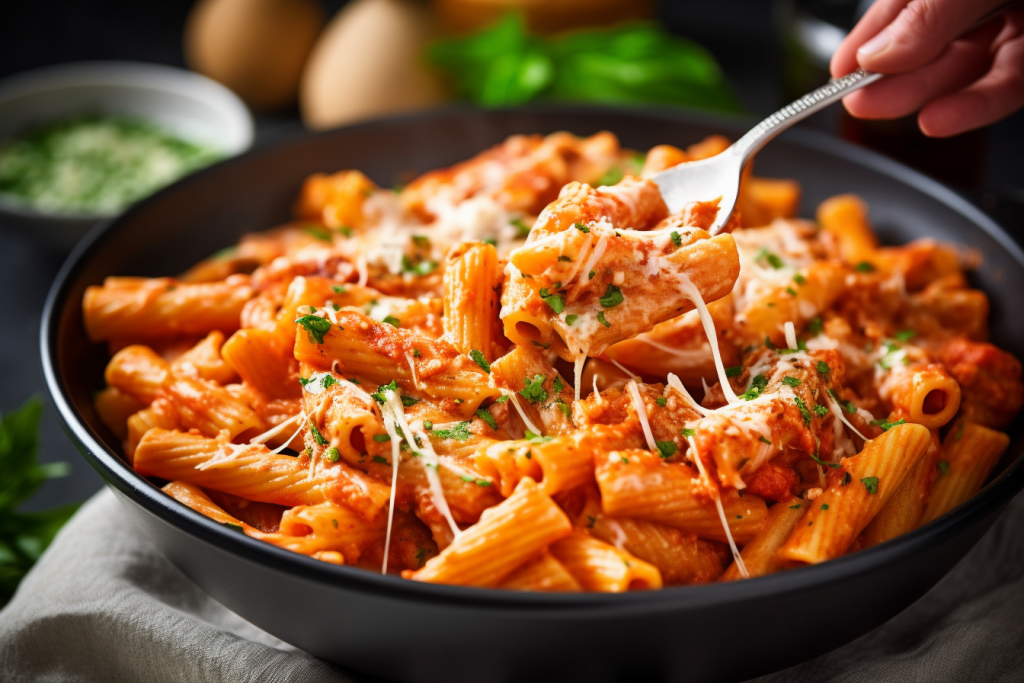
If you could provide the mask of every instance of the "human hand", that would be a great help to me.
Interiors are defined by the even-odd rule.
[[[1004,4],[1003,0],[876,0],[833,55],[830,67],[833,76],[845,75],[858,67],[890,75],[885,79],[845,97],[844,106],[854,117],[869,119],[889,119],[902,117],[919,110],[918,124],[923,133],[931,137],[947,137],[993,123],[1024,106],[1024,6],[1017,7],[965,34],[968,28],[991,11]]]

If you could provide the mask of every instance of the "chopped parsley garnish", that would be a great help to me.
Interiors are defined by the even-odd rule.
[[[600,305],[604,308],[611,308],[620,304],[624,301],[624,297],[619,287],[609,283],[604,296],[599,299]]]
[[[839,398],[837,393],[833,387],[828,390],[829,395],[837,402],[844,411],[850,414],[854,414],[857,413],[857,407],[850,401],[842,402]]]
[[[595,270],[590,270],[588,276],[588,280],[595,278],[596,272]]]
[[[801,385],[801,380],[795,377],[786,375],[781,382],[786,385],[791,387],[795,387]]]
[[[604,311],[600,311],[597,315],[597,320],[603,325],[607,328],[611,328],[611,323],[607,321],[604,315]]]
[[[412,355],[417,358],[421,357],[421,354],[418,348],[414,348],[413,350],[413,354]]]
[[[655,403],[660,407],[665,407],[667,404],[667,398],[665,397],[661,397],[657,399],[656,398]]]
[[[823,361],[818,360],[816,368],[819,374],[826,375],[830,375],[830,369],[828,365]]]
[[[481,351],[474,349],[469,352],[470,358],[481,368],[487,373],[491,373],[491,367]]]
[[[340,226],[335,229],[341,233],[344,237],[349,238],[353,235],[353,228],[346,226]]]
[[[339,450],[335,447],[331,447],[324,455],[325,459],[331,462],[338,462],[340,458],[340,454]]]
[[[414,245],[418,247],[424,248],[429,247],[431,243],[429,237],[421,235],[412,235],[411,239]]]
[[[571,411],[568,405],[563,399],[559,398],[554,402],[554,404],[566,418],[570,418]]]
[[[497,239],[493,238],[487,238],[483,240],[483,244],[488,244],[493,246],[497,246],[498,242]]]
[[[550,436],[544,436],[536,434],[531,431],[527,429],[525,432],[524,438],[529,441],[535,443],[544,443],[552,441],[554,437]]]
[[[303,327],[307,332],[310,343],[324,344],[324,335],[328,333],[331,327],[330,320],[313,315],[305,315],[295,320],[295,322]]]
[[[817,453],[809,455],[813,460],[820,465],[829,467],[833,469],[838,469],[841,465],[834,463],[826,462],[822,460],[818,457]]]
[[[353,384],[358,385],[360,385],[360,383],[358,380],[358,379],[353,378],[349,378],[348,381]]]
[[[939,476],[943,476],[949,473],[950,469],[950,465],[948,461],[942,460],[937,462],[937,467],[939,471]]]
[[[391,435],[384,433],[386,434],[377,434],[373,436],[373,441],[379,443],[385,443],[391,441]]]
[[[766,337],[764,342],[766,347],[770,350],[777,350],[778,347],[771,341],[770,337]]]
[[[424,420],[423,422],[423,426],[424,430],[429,431],[433,429],[433,424],[431,420]]]
[[[375,455],[372,459],[373,463],[383,464],[387,465],[390,464],[387,459],[379,455]]]
[[[800,397],[794,397],[794,401],[798,407],[800,413],[806,426],[809,426],[812,418],[810,413],[806,406],[804,400]]]
[[[410,407],[420,402],[421,399],[409,396],[403,395],[400,398],[400,399],[404,407]]]
[[[680,431],[685,438],[689,438],[695,436],[695,430],[691,428],[684,428]]]
[[[817,336],[822,332],[823,326],[822,321],[820,317],[814,317],[810,322],[808,328],[812,335]]]
[[[874,495],[877,493],[879,481],[878,477],[868,477],[860,479],[863,484],[870,495]]]
[[[531,340],[531,343],[535,346],[542,349],[542,350],[546,350],[550,348],[550,343],[546,344],[544,344],[535,340]]]
[[[591,515],[587,515],[588,522],[587,527],[589,528],[593,528],[597,518]]]
[[[862,261],[855,265],[855,270],[859,272],[866,273],[875,271],[876,267],[871,263],[866,261]]]
[[[773,269],[780,269],[784,267],[784,262],[780,257],[764,248],[761,248],[755,256],[755,261],[766,261]]]
[[[824,417],[829,413],[828,409],[824,405],[816,404],[813,409],[815,414],[820,417]]]
[[[578,230],[583,233],[590,233],[590,228],[585,225],[581,223],[574,223],[574,227]]]
[[[312,226],[305,227],[306,232],[316,238],[322,241],[331,242],[332,238],[329,233],[316,227]]]
[[[549,294],[547,287],[540,290],[540,297],[552,310],[556,314],[560,313],[564,310],[565,306],[564,300],[562,295],[557,293],[553,294]]]
[[[887,370],[891,369],[896,363],[901,361],[903,365],[909,365],[909,358],[906,357],[905,352],[899,345],[894,342],[884,342],[886,352],[878,362],[879,366]]]
[[[743,370],[742,366],[733,366],[731,367],[725,368],[725,373],[726,377],[731,378],[736,377],[742,374]]]
[[[570,257],[565,255],[560,255],[557,260],[560,262],[571,262],[574,260]]]
[[[763,436],[759,436],[759,441],[766,444],[770,446],[772,445],[772,442],[768,439],[762,435]]]
[[[498,425],[496,420],[492,414],[485,408],[480,408],[475,411],[475,415],[485,422],[492,430],[498,430]]]
[[[750,386],[747,391],[738,397],[748,401],[756,399],[764,391],[767,386],[767,380],[764,375],[758,373],[752,380]]]
[[[378,386],[377,391],[370,394],[373,399],[380,404],[384,404],[387,400],[386,393],[388,390],[393,391],[397,391],[398,387],[396,379],[388,384]]]
[[[916,336],[916,331],[912,330],[905,330],[897,332],[894,336],[896,340],[903,342],[906,342]]]
[[[316,444],[322,447],[328,445],[328,441],[310,420],[308,423],[311,434]]]
[[[531,403],[545,402],[548,398],[548,393],[543,386],[546,377],[542,375],[538,374],[531,380],[529,377],[525,378],[525,387],[518,393],[525,398]]]
[[[331,288],[334,293],[343,294],[347,293],[347,288],[343,285],[333,285]]]
[[[802,504],[800,503],[799,503],[789,506],[789,509],[800,509],[802,508]]]
[[[459,441],[465,441],[469,439],[471,435],[469,428],[470,424],[467,420],[456,424],[452,429],[440,430],[433,430],[433,434],[440,439],[453,439]]]
[[[840,484],[841,486],[845,486],[849,484],[852,479],[852,478],[849,472],[845,472],[842,480]]]
[[[823,504],[825,503],[821,504],[820,509],[824,511],[828,510],[829,508],[828,504]]]
[[[656,445],[661,458],[669,458],[677,452],[678,448],[674,441],[668,440],[666,441],[656,441]]]
[[[244,535],[244,530],[242,526],[233,523],[227,522],[223,522],[220,524],[224,527],[236,532],[243,533]]]
[[[579,316],[574,314],[566,315],[565,320],[566,325],[571,326],[575,323]]]
[[[507,402],[509,398],[508,395],[502,395],[494,401],[495,402],[493,403],[500,404]]]
[[[528,227],[523,220],[518,218],[510,221],[511,225],[516,228],[517,232],[517,237],[523,238],[529,235],[531,229],[529,225]]]
[[[676,247],[680,247],[682,243],[682,239],[680,235],[677,231],[673,231],[669,234],[673,243]]]
[[[560,376],[556,374],[555,378],[553,382],[553,389],[555,393],[561,393],[565,386]]]
[[[787,287],[785,290],[787,294],[794,298],[797,297],[797,292],[791,287]]]
[[[799,273],[795,273],[793,276],[793,281],[797,283],[797,284],[801,286],[806,285],[807,281],[803,275]]]
[[[397,318],[393,316],[387,315],[389,316],[384,317],[381,322],[384,323],[389,324],[397,328],[401,328],[401,321]]]
[[[877,426],[883,429],[883,431],[887,431],[893,427],[905,424],[905,419],[901,419],[897,421],[891,422],[884,420],[880,419],[878,420],[873,420],[869,423],[873,426]]]

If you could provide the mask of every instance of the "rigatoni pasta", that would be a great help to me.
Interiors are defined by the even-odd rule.
[[[401,191],[385,190],[354,169],[310,176],[300,192],[295,221],[242,241],[175,278],[111,277],[85,291],[82,310],[89,339],[108,344],[112,356],[94,406],[136,471],[159,482],[167,495],[229,529],[295,553],[422,582],[511,590],[620,592],[750,578],[824,561],[896,538],[960,505],[982,487],[1009,443],[1003,429],[1024,403],[1020,362],[988,341],[988,299],[969,287],[957,250],[928,239],[897,247],[878,245],[865,202],[850,194],[819,205],[816,223],[798,219],[799,183],[744,174],[737,206],[722,235],[709,235],[719,202],[692,202],[670,215],[651,176],[671,166],[721,153],[729,143],[717,135],[683,149],[662,145],[639,157],[606,132],[593,135],[516,136],[467,161],[423,175]]]

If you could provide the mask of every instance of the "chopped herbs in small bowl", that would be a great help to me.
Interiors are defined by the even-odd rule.
[[[127,62],[85,62],[28,71],[0,82],[0,229],[59,251],[67,251],[99,220],[116,216],[128,206],[188,174],[221,159],[241,153],[251,145],[253,132],[251,116],[240,100],[227,89],[202,76],[171,67]]]

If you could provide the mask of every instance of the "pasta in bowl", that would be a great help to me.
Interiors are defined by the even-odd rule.
[[[885,542],[949,511],[978,491],[1010,441],[1002,432],[1022,404],[1020,364],[987,340],[988,298],[965,283],[969,256],[930,240],[880,248],[859,198],[839,195],[819,205],[815,222],[795,219],[801,189],[792,181],[747,176],[730,232],[712,238],[706,231],[718,208],[697,202],[669,216],[649,175],[672,165],[718,153],[728,143],[715,136],[686,149],[661,145],[642,155],[621,148],[611,132],[583,138],[558,134],[513,137],[465,162],[418,177],[399,192],[379,188],[357,170],[309,177],[303,186],[292,224],[244,237],[237,247],[203,261],[178,278],[110,278],[84,292],[83,317],[87,334],[113,351],[95,407],[138,473],[161,481],[166,494],[240,533],[301,554],[425,582],[520,590],[613,592],[738,579],[818,563]]]

